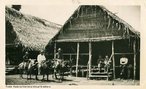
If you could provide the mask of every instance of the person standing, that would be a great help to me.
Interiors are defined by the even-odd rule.
[[[38,68],[38,74],[42,73],[41,72],[41,66],[44,61],[46,61],[46,58],[44,54],[44,51],[41,51],[39,55],[37,56]]]
[[[128,59],[127,56],[126,58],[124,54],[120,59],[120,63],[121,73],[120,71],[121,78],[125,78],[127,73],[126,68],[128,63]]]

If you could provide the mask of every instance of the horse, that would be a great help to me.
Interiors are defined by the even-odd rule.
[[[18,69],[20,76],[20,78],[23,78],[22,73],[23,75],[24,67],[24,62],[22,62],[18,65]]]
[[[59,80],[62,81],[64,78],[64,71],[65,73],[69,65],[69,61],[65,61],[58,59],[53,59],[54,61],[53,62],[53,66],[55,79],[59,79],[57,78],[57,73],[58,73],[60,77]]]
[[[34,74],[35,75],[35,79],[38,80],[37,76],[38,74],[38,63],[34,61],[37,59],[30,59],[29,64],[27,70],[27,79],[31,79],[31,75]]]
[[[35,62],[35,59],[30,59],[26,62],[24,61],[19,64],[18,67],[21,79],[22,77],[23,79],[23,74],[26,73],[27,75],[27,79],[31,79],[32,72],[34,75],[35,73],[35,78],[37,81],[38,77],[37,79],[37,74],[38,70],[37,72],[38,68],[37,70],[38,66],[37,68],[38,65],[37,64],[39,63]]]
[[[49,79],[49,74],[53,74],[53,70],[52,66],[53,64],[51,60],[47,60],[47,61],[42,62],[41,67],[41,73],[43,76],[42,80],[44,80],[45,75],[47,75],[47,82]]]
[[[23,74],[25,74],[27,72],[28,62],[22,61],[24,62],[22,62],[18,65],[19,75],[20,73],[20,78],[23,78]]]

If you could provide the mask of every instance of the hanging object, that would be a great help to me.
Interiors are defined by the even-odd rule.
[[[118,22],[116,22],[116,28],[118,28]]]
[[[105,10],[104,12],[104,18],[105,22],[107,18],[107,14]]]
[[[108,24],[107,29],[109,29],[111,22],[111,18],[108,14]]]
[[[114,23],[114,19],[112,19],[112,30],[113,30],[115,22]]]
[[[128,35],[130,35],[129,30],[128,26],[127,28],[126,26],[127,34]]]
[[[118,30],[122,29],[121,28],[121,23],[118,23]]]
[[[72,23],[70,18],[69,24],[70,22],[70,26],[72,29]]]
[[[123,36],[126,37],[127,35],[127,33],[126,28],[124,24],[122,24],[122,27],[124,30]]]

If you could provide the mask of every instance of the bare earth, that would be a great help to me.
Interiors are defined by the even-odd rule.
[[[32,79],[33,78],[34,79],[28,80],[27,81],[26,76],[25,74],[23,79],[18,76],[20,75],[6,75],[6,85],[140,85],[139,81],[138,80],[132,81],[134,80],[124,80],[116,79],[111,81],[103,80],[98,80],[100,79],[96,80],[87,80],[87,78],[77,77],[65,76],[65,79],[61,82],[57,81],[59,80],[54,80],[52,77],[52,75],[49,76],[49,81],[41,81],[42,77],[43,76],[38,75],[40,76],[38,76],[39,80],[35,80],[33,75]]]

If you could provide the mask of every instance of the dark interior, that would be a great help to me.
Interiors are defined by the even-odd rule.
[[[116,78],[121,77],[119,76],[120,70],[120,58],[124,55],[129,59],[128,62],[128,66],[130,63],[133,67],[134,63],[134,55],[132,54],[124,54],[127,53],[133,53],[133,47],[132,42],[134,41],[130,40],[117,40],[115,41],[114,42],[114,49],[115,53],[124,53],[122,54],[115,54],[115,60]],[[97,60],[99,55],[101,55],[104,59],[107,54],[110,57],[112,53],[112,41],[101,41],[99,42],[92,42],[92,59],[91,61],[92,65],[97,65]],[[65,55],[64,55],[64,59],[68,60],[73,59],[73,65],[76,65],[76,59],[77,47],[77,43],[73,42],[72,43],[66,42],[62,43],[57,43],[57,49],[60,48],[64,51],[62,52],[67,55]],[[79,65],[82,65],[87,66],[87,65],[89,58],[89,43],[87,42],[79,42],[80,46],[79,53],[80,53],[79,58]],[[140,65],[140,58],[139,54],[137,54],[136,65],[136,78],[139,79],[140,68],[139,63]],[[69,55],[70,53],[74,53],[71,55]],[[68,53],[69,53],[68,55],[67,54]],[[132,74],[131,76],[133,76]]]

